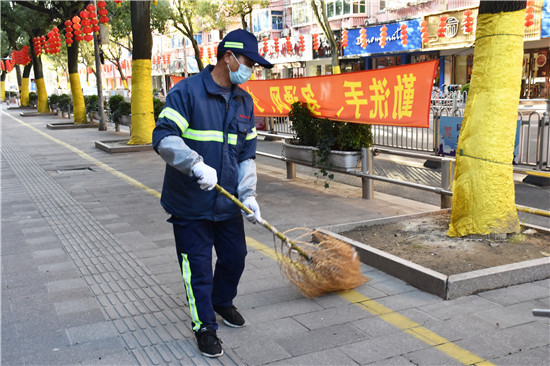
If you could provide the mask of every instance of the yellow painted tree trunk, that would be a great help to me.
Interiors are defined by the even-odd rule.
[[[7,101],[6,100],[5,85],[5,81],[3,80],[1,81],[0,82],[0,100],[3,102]]]
[[[87,119],[84,99],[81,85],[79,75],[78,73],[70,73],[69,76],[73,105],[74,120],[74,124],[85,124],[88,122]]]
[[[131,137],[128,145],[140,145],[152,143],[152,132],[155,127],[153,100],[152,80],[151,71],[151,59],[139,59],[132,62],[132,81],[131,104]]]
[[[143,145],[152,143],[152,132],[155,126],[152,87],[151,65],[152,45],[152,37],[150,25],[150,2],[144,1],[131,1],[130,8],[132,28],[132,39],[133,43],[132,52],[132,77],[131,110],[131,137],[127,145]]]
[[[22,77],[21,92],[20,90],[21,96],[20,100],[21,102],[21,106],[29,106],[30,101],[29,98],[29,79],[28,77],[24,77],[23,79]]]
[[[46,89],[45,82],[43,78],[39,78],[35,80],[35,81],[37,89],[37,103],[38,113],[49,113],[50,111],[48,103],[48,97]]]
[[[478,17],[472,79],[457,148],[455,178],[453,184],[453,206],[448,236],[482,235],[517,232],[520,227],[515,204],[515,191],[512,166],[522,72],[524,32],[525,2],[520,10],[483,13],[482,9],[509,4],[513,2],[494,2],[488,5],[482,0]]]

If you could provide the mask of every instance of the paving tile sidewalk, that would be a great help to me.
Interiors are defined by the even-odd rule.
[[[54,116],[21,118],[16,110],[7,111],[4,107],[1,117],[2,139],[1,183],[2,215],[2,293],[2,365],[89,364],[105,365],[164,364],[282,365],[457,364],[486,360],[496,364],[543,365],[550,359],[549,320],[531,316],[532,308],[549,308],[550,281],[546,280],[483,293],[446,302],[368,266],[362,269],[372,279],[354,292],[358,303],[345,296],[333,294],[315,299],[305,299],[281,276],[277,264],[265,254],[264,247],[272,244],[272,235],[260,226],[246,224],[250,245],[246,268],[235,303],[249,323],[243,329],[232,329],[220,324],[220,334],[226,355],[216,360],[205,359],[197,353],[174,249],[171,227],[155,193],[161,190],[164,165],[154,151],[111,155],[94,148],[94,141],[120,138],[124,133],[100,132],[93,129],[47,130],[46,122],[65,121]],[[361,200],[359,188],[334,183],[327,192],[306,175],[289,182],[281,169],[259,163],[258,196],[264,217],[282,231],[298,226],[313,227],[433,210],[437,207],[382,194],[371,201]],[[418,331],[439,336],[440,342],[433,344],[419,336]],[[371,309],[383,309],[391,312],[379,315]]]

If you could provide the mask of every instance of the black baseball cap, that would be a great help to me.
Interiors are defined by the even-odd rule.
[[[258,54],[258,43],[256,37],[251,33],[242,29],[237,29],[228,33],[218,45],[218,55],[222,55],[228,50],[229,50],[236,54],[242,54],[249,58],[256,63],[266,68],[272,68],[273,65]]]

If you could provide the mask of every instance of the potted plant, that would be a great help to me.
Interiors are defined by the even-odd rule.
[[[285,157],[290,161],[317,167],[321,170],[315,175],[321,175],[329,179],[333,178],[332,174],[328,173],[328,170],[334,170],[351,171],[357,169],[361,159],[361,147],[372,147],[373,139],[370,125],[354,123],[332,121],[327,119],[317,118],[310,115],[307,105],[297,102],[292,105],[289,115],[290,127],[296,136],[284,144]],[[325,187],[328,187],[328,182],[325,182]]]
[[[53,94],[49,96],[49,102],[50,110],[55,113],[58,113],[59,107],[58,102],[59,104],[59,95],[55,94]]]
[[[89,96],[84,96],[85,107],[91,121],[95,120],[93,119],[99,120],[100,116],[99,115],[99,110],[98,101],[99,99],[97,95],[87,95]]]
[[[131,103],[124,100],[118,104],[117,113],[119,117],[119,120],[120,124],[128,125],[129,126],[131,122]]]
[[[165,105],[165,102],[162,101],[158,98],[153,98],[154,114],[154,119],[156,123],[158,121],[158,117],[162,111]]]
[[[29,106],[36,108],[37,106],[37,101],[38,97],[36,92],[30,92],[29,95]]]
[[[61,112],[61,116],[63,117],[65,112],[67,112],[68,116],[67,115],[68,119],[70,116],[72,105],[72,101],[70,96],[66,94],[61,94],[58,99],[58,107]]]

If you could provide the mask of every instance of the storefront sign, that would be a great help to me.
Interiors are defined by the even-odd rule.
[[[427,32],[428,42],[422,45],[424,50],[468,47],[472,45],[475,39],[475,27],[469,31],[468,22],[475,26],[478,14],[478,7],[464,10],[453,11],[427,16],[423,19],[427,22]],[[470,15],[465,14],[466,11],[472,12]],[[470,22],[467,18],[471,18]],[[441,26],[442,22],[445,26]]]
[[[417,50],[421,48],[420,27],[420,19],[414,19],[385,25],[387,34],[385,40],[386,44],[382,47],[380,44],[381,40],[381,28],[384,26],[377,26],[364,28],[348,29],[348,46],[343,51],[344,56],[366,55],[378,53]],[[401,35],[401,26],[406,24],[407,37],[406,42],[402,42]],[[366,30],[366,34],[361,32],[362,29]]]
[[[432,87],[438,61],[425,62],[382,69],[324,76],[268,80],[258,80],[250,81],[240,86],[250,94],[255,102],[255,116],[274,117],[288,116],[291,109],[291,104],[297,101],[306,103],[312,116],[340,121],[371,124],[416,127],[429,127],[429,116]]]
[[[550,36],[550,0],[544,0],[543,5],[542,13],[541,28],[541,38],[549,38]]]

